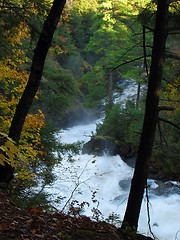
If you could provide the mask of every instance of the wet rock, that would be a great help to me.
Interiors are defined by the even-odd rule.
[[[119,182],[119,186],[123,189],[121,190],[128,191],[130,190],[131,180],[132,179],[124,179],[126,180],[122,180]]]
[[[152,194],[160,196],[168,196],[174,194],[180,194],[180,183],[170,181],[166,182],[164,182],[156,180],[155,182],[157,185],[157,187],[153,189],[151,189],[150,187],[149,192]]]
[[[97,156],[101,156],[105,154],[110,155],[116,155],[120,152],[118,152],[118,147],[114,140],[112,138],[106,137],[101,138],[99,137],[92,137],[91,140],[83,145],[82,153],[85,154],[96,154]]]
[[[122,160],[125,160],[123,161],[127,163],[127,165],[133,168],[135,168],[136,158],[134,155],[133,157],[129,157]]]
[[[103,154],[112,155],[120,155],[123,160],[132,155],[133,155],[132,152],[133,152],[131,146],[128,144],[120,144],[116,143],[116,141],[109,137],[92,137],[91,140],[83,145],[82,153],[85,154],[95,154],[98,156],[102,156]]]

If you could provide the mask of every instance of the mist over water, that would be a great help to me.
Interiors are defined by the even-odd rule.
[[[61,196],[61,201],[57,205],[54,201],[55,206],[60,210],[64,207],[72,193],[74,190],[74,193],[70,201],[76,200],[80,203],[87,201],[91,205],[85,208],[83,214],[92,217],[94,213],[90,210],[94,207],[97,208],[97,202],[93,203],[92,198],[93,192],[96,191],[95,198],[99,203],[98,207],[105,220],[112,213],[116,214],[122,220],[125,212],[130,185],[130,182],[133,175],[133,168],[129,167],[119,156],[109,156],[105,155],[101,156],[89,155],[83,154],[73,156],[73,161],[69,162],[68,157],[63,159],[61,164],[54,169],[57,179],[51,187],[46,189],[47,192],[52,194],[52,201]],[[171,240],[180,239],[180,234],[176,236],[176,234],[180,228],[180,195],[176,193],[168,195],[156,195],[155,191],[158,187],[154,180],[148,180],[150,198],[150,202],[149,206],[151,219],[151,227],[154,234],[161,240]],[[61,142],[70,143],[76,142],[78,140],[85,141],[85,142],[89,140],[92,132],[96,130],[96,122],[86,125],[79,125],[65,130],[57,135],[57,137]],[[146,235],[150,235],[147,216],[146,198],[144,196],[141,212],[138,231]],[[175,181],[174,184],[179,185]],[[64,209],[67,211],[68,207]]]
[[[71,162],[68,160],[68,156],[65,156],[60,164],[54,168],[54,172],[57,178],[53,185],[45,189],[46,192],[51,194],[51,200],[54,206],[60,210],[68,211],[68,203],[76,199],[79,203],[88,202],[90,206],[85,206],[83,214],[88,216],[93,217],[92,209],[97,207],[100,211],[104,219],[108,218],[113,212],[122,221],[125,212],[131,180],[134,169],[129,166],[121,159],[119,155],[115,156],[109,156],[105,154],[101,156],[83,154],[72,156]],[[173,186],[178,188],[180,183],[173,182],[166,188],[166,192],[158,191],[159,187],[158,183],[151,179],[148,180],[149,192],[149,200],[150,220],[151,228],[155,236],[160,240],[180,240],[180,212],[180,193],[177,191],[173,192]],[[95,133],[97,122],[101,121],[101,119],[98,120],[86,125],[80,124],[64,130],[57,134],[57,140],[66,143],[73,143],[78,141],[82,141],[86,142],[90,140],[92,133]],[[148,225],[147,210],[147,202],[144,196],[141,211],[138,231],[143,234],[151,236]],[[92,196],[95,191],[95,197]],[[102,218],[100,215],[100,221]],[[98,200],[94,202],[93,200]]]

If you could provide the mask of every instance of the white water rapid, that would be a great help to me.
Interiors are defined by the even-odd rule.
[[[50,194],[54,206],[60,210],[65,206],[65,211],[68,211],[68,206],[67,202],[69,203],[76,199],[79,203],[88,202],[90,206],[85,206],[83,214],[92,217],[93,215],[92,209],[97,207],[97,203],[99,202],[98,207],[105,220],[112,212],[122,220],[126,207],[130,184],[130,180],[133,174],[133,169],[129,166],[118,156],[110,156],[104,155],[100,157],[95,155],[80,154],[72,157],[73,161],[68,161],[68,157],[64,157],[61,163],[55,167],[54,172],[57,177],[56,181],[49,187],[46,187],[45,191]],[[148,180],[149,190],[149,204],[151,229],[155,236],[160,240],[180,240],[180,195],[177,191],[173,192],[173,188],[178,188],[179,183],[173,182],[169,182],[169,186],[163,194],[158,194],[158,186],[154,180]],[[64,130],[57,135],[58,140],[65,143],[73,143],[78,141],[82,141],[86,142],[90,140],[90,137],[95,130],[97,121],[86,125],[78,125]],[[146,199],[145,197],[142,205],[138,231],[143,234],[151,236],[148,226]],[[93,202],[93,192],[96,191],[95,198],[98,202]]]

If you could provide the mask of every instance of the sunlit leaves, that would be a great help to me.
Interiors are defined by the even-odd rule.
[[[166,115],[170,117],[172,121],[175,117],[176,116],[180,114],[180,106],[179,102],[180,96],[180,90],[179,92],[180,86],[180,77],[178,73],[179,73],[179,62],[177,61],[168,60],[165,69],[165,77],[163,83],[162,99],[165,103],[167,107],[168,106],[174,108],[174,111],[166,111]]]
[[[20,143],[18,148],[9,138],[5,143],[5,144],[0,146],[1,147],[0,164],[4,166],[4,161],[5,162],[14,167],[16,173],[15,177],[21,179],[22,179],[28,183],[29,179],[34,177],[34,174],[31,173],[28,165],[33,162],[38,161],[38,156],[43,156],[44,152],[41,146],[40,131],[45,125],[44,120],[44,114],[38,109],[38,113],[32,114],[28,114],[23,128],[22,135]],[[27,72],[23,69],[23,65],[24,61],[22,57],[25,54],[21,51],[22,55],[13,55],[17,58],[15,62],[11,58],[7,58],[0,62],[0,99],[1,103],[0,108],[0,131],[8,134],[10,126],[15,110],[17,104],[23,92],[27,82],[28,76]]]
[[[4,133],[0,133],[0,139],[2,143],[0,146],[0,164],[4,166],[5,164],[5,162],[13,167],[15,167],[17,163],[17,161],[16,163],[17,158],[22,159],[20,160],[27,163],[26,159],[22,154],[19,149],[16,145],[14,141],[5,134]]]

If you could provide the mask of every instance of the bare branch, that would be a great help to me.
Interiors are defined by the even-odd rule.
[[[164,119],[160,117],[158,117],[158,120],[162,121],[169,124],[173,126],[179,130],[180,130],[180,127],[177,125],[173,123],[168,120]]]
[[[179,60],[180,60],[180,56],[177,55],[173,53],[165,53],[165,57],[168,58]]]
[[[163,138],[162,140],[163,136],[162,138],[162,133],[160,125],[160,121],[156,122],[158,123],[158,127],[160,140],[161,149],[163,152]]]
[[[115,62],[115,64],[119,62],[120,60],[121,59],[129,52],[134,48],[138,46],[138,45],[142,43],[142,41],[141,41],[137,43],[130,48],[125,52],[123,54],[118,60],[118,61]]]
[[[129,61],[127,61],[121,64],[114,68],[112,69],[115,70],[121,66],[125,65],[130,63],[144,58],[144,56],[143,56],[136,58]],[[151,55],[147,55],[147,57],[151,57]]]
[[[148,32],[154,32],[154,29],[151,28],[147,26],[144,27],[150,31]]]
[[[180,101],[178,101],[167,99],[159,99],[162,101],[167,102],[171,102],[180,103]]]
[[[163,80],[167,82],[167,83],[172,85],[173,87],[178,88],[180,85],[178,86],[175,85],[171,82],[164,78],[162,78]]]
[[[173,107],[165,106],[162,106],[158,107],[158,112],[163,111],[174,111],[176,109]]]
[[[147,181],[146,183],[146,187],[145,185],[146,193],[147,204],[147,208],[148,222],[149,230],[154,239],[159,240],[154,234],[152,231],[150,223],[151,219],[150,218],[149,203],[149,199],[148,190]]]

